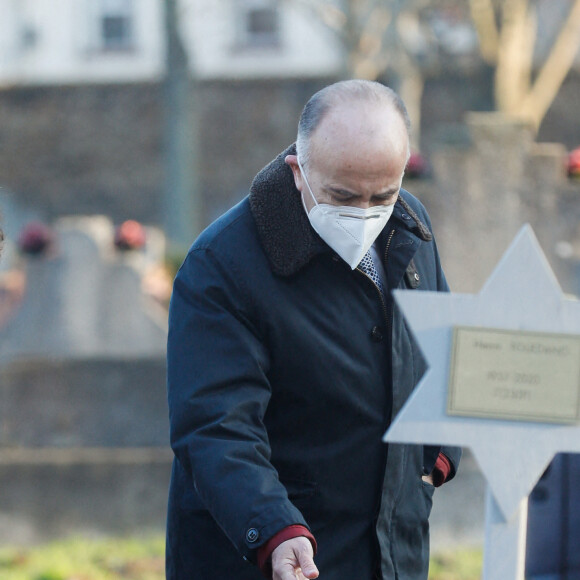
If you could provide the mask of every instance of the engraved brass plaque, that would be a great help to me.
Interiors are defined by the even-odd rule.
[[[570,424],[580,422],[580,336],[471,327],[454,327],[449,380],[447,413],[453,415],[512,420]]]

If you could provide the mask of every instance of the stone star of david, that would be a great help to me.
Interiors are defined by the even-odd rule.
[[[462,446],[470,448],[506,521],[516,513],[522,499],[527,497],[555,454],[559,452],[580,452],[580,426],[522,421],[451,416],[447,414],[447,396],[453,326],[467,326],[576,335],[580,334],[580,301],[565,298],[530,226],[522,228],[478,295],[396,290],[395,299],[411,328],[428,363],[427,371],[385,435],[385,440],[391,442]]]

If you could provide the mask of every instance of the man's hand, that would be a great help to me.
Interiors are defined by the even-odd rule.
[[[302,536],[299,536],[286,541],[279,545],[272,553],[272,560],[273,580],[305,580],[318,578],[319,572],[313,561],[313,549],[310,540]]]
[[[430,485],[434,485],[433,472],[431,474],[427,475],[423,475],[422,478],[423,481],[430,484]]]

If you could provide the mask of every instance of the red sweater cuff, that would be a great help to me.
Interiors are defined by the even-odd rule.
[[[315,538],[307,528],[301,525],[291,525],[279,531],[257,550],[257,562],[258,566],[265,578],[272,579],[271,558],[272,552],[283,542],[293,538],[302,536],[310,539],[313,549],[315,555],[317,551],[317,546]]]
[[[451,464],[449,460],[443,453],[439,453],[439,455],[436,461],[433,471],[433,482],[435,487],[441,486],[447,479],[451,471]]]

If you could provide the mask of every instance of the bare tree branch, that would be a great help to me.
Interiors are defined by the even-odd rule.
[[[558,92],[572,65],[580,47],[580,0],[576,0],[562,29],[549,55],[541,69],[531,90],[522,103],[520,115],[531,119],[536,127],[538,127]]]
[[[499,43],[499,31],[496,22],[496,15],[493,4],[491,0],[470,0],[470,8],[472,19],[478,35],[482,58],[489,64],[493,64],[497,63]]]
[[[537,33],[537,22],[535,10],[529,0],[470,0],[471,13],[480,41],[480,51],[484,60],[495,66],[495,95],[496,109],[532,123],[537,130],[572,66],[580,46],[580,0],[575,0],[558,36],[535,81],[532,84],[534,47]]]
[[[425,62],[420,62],[413,48],[405,41],[404,33],[411,28],[418,33],[410,35],[419,38],[422,24],[419,18],[419,11],[433,4],[433,0],[293,0],[291,5],[305,9],[335,33],[343,49],[343,65],[341,74],[342,78],[363,78],[375,81],[388,71],[393,85],[406,103],[415,129],[413,136],[413,146],[418,149],[420,130],[420,114],[425,70]],[[428,63],[433,63],[433,59],[429,59]]]

